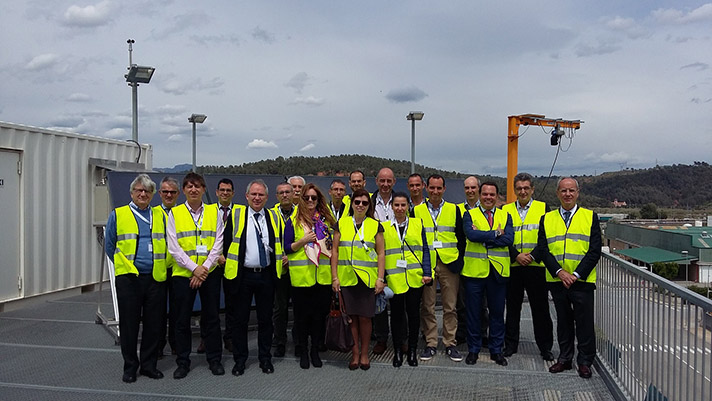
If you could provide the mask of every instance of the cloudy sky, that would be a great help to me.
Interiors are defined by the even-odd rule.
[[[4,77],[0,85],[0,117],[3,121],[121,139],[131,139],[131,91],[124,79],[128,62],[127,38],[135,39],[133,63],[157,68],[150,84],[139,87],[139,141],[152,144],[156,168],[192,162],[190,113],[208,114],[206,122],[198,127],[198,164],[228,165],[292,155],[319,156],[353,152],[409,161],[411,125],[405,118],[409,111],[422,110],[426,117],[416,125],[416,162],[456,171],[506,176],[507,116],[529,113],[585,122],[571,138],[563,138],[554,174],[590,174],[676,163],[709,162],[712,138],[712,2],[681,0],[571,2],[561,0],[484,2],[480,1],[259,1],[83,0],[25,1],[7,0],[0,15],[0,69]],[[550,130],[533,126],[521,128],[519,168],[538,175],[547,175],[558,150],[549,144]]]

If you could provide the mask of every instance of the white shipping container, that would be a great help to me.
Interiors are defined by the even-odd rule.
[[[152,166],[152,149],[150,145],[141,145],[141,149],[133,142],[114,140],[98,137],[0,122],[0,201],[4,209],[0,218],[0,312],[5,302],[75,288],[99,282],[102,246],[97,239],[97,227],[104,223],[109,209],[109,200],[105,179],[107,170],[150,170]]]

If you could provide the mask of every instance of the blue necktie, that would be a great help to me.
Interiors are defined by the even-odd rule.
[[[568,227],[569,220],[571,215],[571,212],[569,211],[564,211],[563,216],[565,223]]]
[[[262,236],[260,226],[260,218],[262,214],[256,213],[253,215],[256,221],[256,235],[258,243],[259,258],[261,267],[267,267],[267,259],[264,245],[262,240]]]

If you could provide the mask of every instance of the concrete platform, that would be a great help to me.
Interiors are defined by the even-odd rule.
[[[99,292],[89,293],[40,303],[0,314],[0,401],[63,400],[355,400],[552,400],[612,400],[612,396],[598,372],[589,380],[579,378],[574,370],[555,375],[547,372],[552,363],[542,360],[534,343],[528,304],[524,305],[522,313],[522,335],[519,353],[508,359],[510,365],[502,367],[489,360],[487,349],[483,350],[476,365],[452,362],[444,353],[442,344],[436,357],[415,367],[392,368],[392,351],[372,358],[370,371],[348,371],[349,354],[323,352],[324,368],[301,370],[290,346],[286,358],[274,358],[275,373],[269,375],[261,373],[256,357],[256,332],[250,331],[250,351],[253,355],[243,376],[235,377],[230,374],[233,364],[231,355],[223,355],[223,361],[227,372],[225,376],[212,376],[203,355],[191,354],[192,369],[187,378],[177,381],[171,377],[176,364],[169,355],[159,361],[158,367],[167,376],[162,380],[153,380],[139,375],[137,382],[130,384],[121,382],[123,364],[119,348],[108,330],[95,322]],[[111,314],[110,294],[105,291],[102,295],[102,311]],[[458,349],[466,355],[466,345],[460,345]],[[194,338],[194,350],[199,341],[197,334]]]

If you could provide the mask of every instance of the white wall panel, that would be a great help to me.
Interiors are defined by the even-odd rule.
[[[89,158],[113,160],[121,162],[135,162],[139,150],[134,143],[0,122],[0,148],[20,151],[23,171],[20,178],[21,268],[23,283],[22,298],[96,283],[99,279],[100,248],[93,225],[94,188],[99,182],[97,168],[89,164]],[[140,161],[150,170],[152,166],[152,150],[150,145],[143,145]]]

